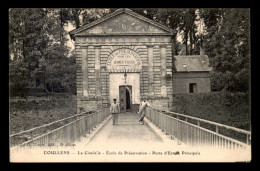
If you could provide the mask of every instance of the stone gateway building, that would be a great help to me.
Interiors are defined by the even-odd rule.
[[[108,15],[89,24],[83,26],[70,32],[70,36],[75,41],[75,45],[77,68],[77,112],[86,111],[103,107],[109,107],[114,97],[116,97],[122,111],[133,110],[138,106],[143,97],[147,97],[151,105],[163,108],[167,108],[172,105],[173,83],[173,59],[171,38],[173,34],[173,30],[161,24],[155,22],[128,9],[120,9]]]

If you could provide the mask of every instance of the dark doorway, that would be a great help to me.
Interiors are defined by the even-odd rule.
[[[189,86],[189,92],[192,93],[196,93],[197,91],[197,84],[195,83],[190,83]]]
[[[120,106],[121,112],[123,112],[130,111],[132,108],[132,102],[131,98],[132,94],[131,95],[132,90],[132,86],[126,85],[128,86],[123,85],[125,86],[119,86],[119,92]]]
[[[130,110],[130,94],[129,90],[126,89],[126,110]]]

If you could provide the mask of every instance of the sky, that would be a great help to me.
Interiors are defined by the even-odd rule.
[[[67,36],[66,34],[68,41],[67,40],[67,45],[68,45],[70,49],[70,53],[74,50],[75,46],[74,48],[74,41],[70,38],[69,33],[71,30],[75,29],[75,28],[72,23],[68,23],[67,27],[65,27],[66,32],[67,30]]]

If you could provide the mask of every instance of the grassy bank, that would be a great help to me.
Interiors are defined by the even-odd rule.
[[[249,99],[248,95],[244,93],[230,94],[226,94],[219,92],[213,92],[209,93],[184,94],[174,95],[173,111],[176,112],[208,120],[239,128],[247,130],[251,129],[250,128],[250,122],[249,103]]]
[[[71,116],[76,114],[76,95],[62,95],[56,94],[58,95],[52,95],[49,100],[27,100],[29,101],[22,100],[10,101],[9,105],[10,111],[9,117],[10,121],[9,128],[10,126],[10,134],[12,134],[26,130],[45,124],[64,118]],[[23,137],[18,137],[18,139],[26,139],[26,135],[25,137],[21,136]],[[47,129],[52,129],[51,127]],[[44,130],[45,132],[49,130]],[[17,143],[18,140],[14,142]]]

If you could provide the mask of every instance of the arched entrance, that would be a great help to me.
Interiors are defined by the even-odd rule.
[[[119,99],[117,101],[120,105],[121,110],[122,112],[135,109],[136,107],[136,105],[140,104],[140,74],[138,73],[127,73],[126,85],[125,82],[124,77],[124,73],[110,73],[109,76],[109,89],[110,105],[113,101],[113,98]],[[126,106],[130,106],[130,109]],[[123,110],[122,108],[123,105]]]
[[[107,69],[109,73],[109,95],[110,103],[111,103],[113,98],[117,98],[118,100],[117,101],[120,105],[121,111],[123,112],[132,110],[134,106],[139,104],[140,102],[140,73],[142,66],[142,62],[140,56],[133,50],[129,48],[121,48],[112,52],[109,56],[107,62]]]

